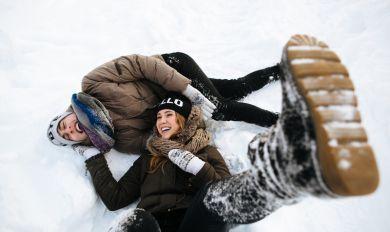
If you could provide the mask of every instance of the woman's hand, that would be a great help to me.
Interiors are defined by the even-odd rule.
[[[179,149],[172,149],[168,154],[169,159],[181,169],[186,172],[196,175],[201,170],[205,163],[205,162],[200,159],[193,154],[191,152]]]
[[[77,153],[85,158],[85,160],[86,160],[101,153],[96,147],[90,146],[79,145],[75,144],[76,145],[72,145],[72,149]]]
[[[188,87],[181,93],[184,95],[188,98],[189,98],[191,102],[195,105],[200,105],[201,108],[203,112],[204,119],[206,120],[212,117],[212,115],[216,107],[213,103],[209,100],[199,91],[190,85],[186,86]]]

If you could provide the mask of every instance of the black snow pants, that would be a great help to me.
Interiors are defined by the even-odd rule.
[[[187,54],[177,52],[175,53],[163,54],[162,57],[167,64],[192,81],[191,85],[199,91],[212,102],[216,105],[216,109],[213,114],[212,118],[216,120],[229,121],[242,121],[266,127],[274,125],[278,118],[278,114],[260,108],[250,104],[239,102],[237,100],[241,99],[250,93],[263,87],[273,81],[279,80],[280,69],[278,65],[253,72],[243,77],[235,79],[216,79],[208,78],[195,61]]]
[[[121,232],[197,232],[201,231],[204,232],[228,232],[232,226],[227,223],[223,222],[221,217],[213,214],[207,209],[203,203],[209,184],[201,188],[194,197],[189,208],[185,209],[174,210],[169,212],[155,213],[149,213],[142,209],[135,209],[134,212],[117,225],[115,229],[111,229],[110,231]]]

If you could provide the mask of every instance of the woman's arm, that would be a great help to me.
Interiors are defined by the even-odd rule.
[[[229,171],[224,160],[216,148],[209,146],[204,149],[204,151],[207,155],[205,160],[201,160],[201,159],[190,152],[185,150],[179,149],[172,149],[168,154],[169,159],[175,164],[183,170],[194,175],[191,180],[195,186],[199,187],[211,181],[219,180],[219,179],[230,176]]]
[[[86,165],[91,175],[95,189],[98,194],[108,209],[112,211],[125,207],[135,201],[140,195],[140,183],[142,164],[142,159],[141,157],[136,160],[133,165],[124,175],[118,182],[113,177],[111,172],[108,167],[107,162],[104,155],[98,155],[86,160]]]
[[[205,148],[204,152],[207,153],[207,160],[205,160],[205,163],[201,170],[192,178],[193,185],[199,187],[211,181],[215,181],[226,177],[231,176],[231,175],[223,158],[219,152],[215,147],[209,146]]]

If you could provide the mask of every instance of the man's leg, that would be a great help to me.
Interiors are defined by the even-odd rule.
[[[308,36],[293,36],[284,48],[281,66],[283,73],[281,77],[283,92],[283,106],[281,115],[276,126],[271,129],[269,134],[258,135],[249,146],[248,154],[253,165],[252,169],[244,173],[214,183],[209,186],[203,202],[205,206],[212,214],[216,214],[224,221],[230,223],[250,223],[260,220],[283,205],[296,202],[300,197],[308,194],[319,197],[337,197],[363,195],[371,193],[377,188],[379,176],[373,152],[368,143],[366,134],[361,122],[353,87],[347,71],[334,52],[330,51],[326,44]]]
[[[225,98],[231,100],[239,100],[243,98],[249,94],[262,88],[266,85],[273,82],[280,80],[280,68],[278,64],[267,68],[255,71],[243,77],[235,79],[216,79],[210,78],[211,81],[220,94]]]
[[[224,98],[215,87],[208,77],[204,73],[193,59],[186,54],[178,52],[177,53],[163,54],[162,56],[167,64],[192,81],[191,85],[198,90],[207,98],[216,105],[216,109],[213,114],[213,119],[227,121],[242,121],[262,126],[268,127],[274,124],[278,118],[277,114],[252,105],[231,100]]]

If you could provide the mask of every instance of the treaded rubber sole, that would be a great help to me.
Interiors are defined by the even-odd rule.
[[[303,35],[293,35],[284,48],[287,58],[288,66],[299,92],[305,100],[308,107],[315,132],[318,158],[323,178],[330,190],[336,194],[346,196],[371,194],[377,188],[379,181],[379,175],[373,151],[368,142],[367,136],[362,124],[360,113],[357,107],[357,99],[354,92],[354,87],[347,69],[340,61],[339,57],[324,43],[311,36]]]

